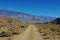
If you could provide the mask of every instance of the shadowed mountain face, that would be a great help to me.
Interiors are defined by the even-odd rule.
[[[3,17],[8,17],[9,19],[9,17],[18,19],[19,20],[22,22],[26,22],[35,23],[40,23],[47,22],[51,21],[55,19],[54,17],[50,17],[40,16],[36,16],[23,13],[19,12],[15,12],[2,9],[0,9],[0,16]]]
[[[51,21],[51,23],[56,24],[60,24],[60,18],[56,18],[55,20]]]

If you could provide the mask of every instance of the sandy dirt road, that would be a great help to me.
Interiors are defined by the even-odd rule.
[[[14,37],[13,40],[43,40],[42,37],[38,31],[38,27],[37,29],[34,25],[29,25],[25,32],[24,33],[19,35],[19,36]]]

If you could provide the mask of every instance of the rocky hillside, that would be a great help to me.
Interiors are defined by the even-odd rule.
[[[51,23],[56,24],[60,24],[60,18],[56,18],[56,19],[50,22]]]
[[[39,16],[30,15],[25,13],[17,12],[10,11],[2,9],[0,9],[0,16],[4,17],[8,17],[15,18],[21,21],[22,22],[28,22],[33,23],[37,23],[40,22],[38,23],[48,22],[56,18],[52,17]]]

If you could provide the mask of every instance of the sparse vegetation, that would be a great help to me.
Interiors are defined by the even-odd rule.
[[[24,24],[17,20],[13,18],[4,18],[0,17],[0,37],[8,37],[12,35],[17,35],[24,31],[23,28],[25,29],[28,25],[29,24],[25,23]]]
[[[14,35],[18,35],[25,31],[29,24],[30,23],[23,23],[13,18],[1,18],[0,16],[0,37],[12,37]],[[53,39],[57,37],[55,36],[59,36],[58,38],[60,38],[60,30],[60,25],[48,23],[49,24],[45,23],[47,24],[43,23],[38,23],[34,24],[34,22],[33,25],[35,25],[39,30],[40,34],[44,37],[46,37],[42,39]],[[8,40],[10,40],[9,38]]]
[[[55,36],[59,36],[60,38],[60,26],[59,28],[60,25],[48,23],[49,24],[35,24],[36,27],[39,28],[39,31],[42,36],[46,38],[43,39],[47,39],[56,40],[54,39],[58,37]]]

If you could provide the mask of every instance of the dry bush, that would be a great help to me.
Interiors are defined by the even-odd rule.
[[[10,36],[12,34],[13,35],[17,35],[21,33],[22,31],[26,31],[25,30],[28,25],[28,23],[23,23],[13,18],[4,18],[0,17],[0,35],[3,36]]]
[[[39,29],[40,33],[43,37],[45,37],[44,39],[54,39],[57,38],[56,36],[59,36],[60,39],[60,25],[57,25],[57,24],[51,24],[50,22],[49,24],[34,24]],[[50,38],[49,38],[50,35]],[[46,37],[45,36],[46,36]]]

